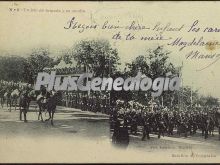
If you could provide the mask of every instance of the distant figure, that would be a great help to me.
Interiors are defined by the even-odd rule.
[[[123,148],[128,146],[129,142],[129,138],[128,129],[126,126],[121,125],[120,121],[118,118],[115,122],[113,135],[112,138],[112,143],[117,146],[119,147],[123,147]]]
[[[48,96],[46,97],[48,97],[47,101],[48,99],[47,104],[47,110],[49,114],[49,118],[44,121],[47,121],[51,120],[51,125],[53,125],[53,121],[54,115],[56,109],[57,101],[57,93],[55,91],[51,91],[50,94],[48,91]]]
[[[21,93],[19,105],[20,113],[20,120],[22,120],[22,112],[24,115],[24,122],[27,122],[27,118],[26,117],[28,107],[28,103],[29,99],[28,101],[28,95],[26,90],[22,95]]]

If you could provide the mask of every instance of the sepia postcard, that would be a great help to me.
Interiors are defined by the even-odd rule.
[[[0,163],[220,163],[220,38],[220,2],[212,1],[180,1],[78,1],[0,1],[0,132]]]

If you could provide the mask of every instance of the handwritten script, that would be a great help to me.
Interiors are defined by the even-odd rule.
[[[133,42],[138,41],[146,43],[154,43],[162,45],[165,45],[171,49],[169,50],[176,50],[183,53],[178,53],[179,55],[184,56],[185,59],[189,61],[207,61],[205,65],[196,71],[201,71],[207,68],[216,63],[220,60],[220,41],[216,40],[215,37],[220,31],[220,27],[215,27],[214,25],[210,25],[203,22],[198,19],[193,20],[189,23],[176,24],[175,22],[162,22],[155,20],[155,23],[144,23],[144,17],[140,22],[131,17],[128,23],[121,23],[124,21],[120,20],[112,19],[108,20],[106,17],[102,17],[101,21],[93,21],[91,17],[90,23],[81,20],[76,16],[72,13],[82,13],[87,11],[81,9],[77,10],[67,9],[58,9],[36,8],[23,8],[16,6],[18,7],[11,7],[7,10],[12,13],[25,12],[31,13],[62,14],[68,13],[73,15],[68,18],[61,27],[66,31],[70,31],[70,30],[79,35],[88,32],[93,32],[103,31],[106,35],[105,37],[110,35],[110,39],[116,42],[124,41],[129,42]]]
[[[87,31],[91,31],[102,30],[112,34],[111,39],[117,41],[137,41],[137,40],[145,42],[155,42],[163,44],[175,48],[179,51],[182,51],[186,49],[190,51],[184,55],[187,60],[210,60],[211,62],[206,66],[196,71],[204,70],[215,63],[220,59],[220,53],[212,53],[218,48],[220,48],[220,42],[216,40],[211,40],[204,37],[205,34],[216,33],[220,33],[220,27],[201,26],[199,20],[195,20],[190,24],[182,24],[176,27],[172,22],[165,23],[157,22],[154,24],[145,25],[138,22],[132,19],[129,24],[125,25],[121,24],[119,21],[116,23],[112,23],[108,20],[103,20],[103,22],[99,24],[97,23],[86,24],[82,22],[73,16],[68,20],[64,26],[64,30],[73,30],[79,33],[84,33]],[[209,52],[205,54],[200,52],[197,48],[201,48],[203,47]],[[191,39],[184,37],[183,33],[191,34]]]

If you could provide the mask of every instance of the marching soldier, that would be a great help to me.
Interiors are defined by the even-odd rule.
[[[26,90],[21,96],[19,105],[20,113],[20,120],[22,120],[22,112],[24,116],[24,122],[27,122],[26,116],[28,107],[28,94]]]
[[[142,141],[144,141],[146,136],[147,136],[147,139],[150,139],[150,135],[149,137],[150,131],[150,122],[148,117],[147,114],[144,114],[143,117],[143,127],[142,131],[143,131]]]

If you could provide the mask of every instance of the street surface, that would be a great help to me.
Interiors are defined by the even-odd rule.
[[[175,136],[171,137],[165,136],[158,139],[156,135],[151,135],[151,140],[141,141],[141,135],[138,136],[130,135],[130,141],[128,146],[124,147],[112,145],[109,124],[108,115],[98,113],[94,113],[77,109],[62,107],[58,107],[54,117],[54,126],[50,125],[50,122],[46,121],[42,122],[37,120],[37,113],[34,108],[31,108],[27,115],[28,122],[19,121],[19,110],[15,111],[14,109],[10,112],[9,112],[6,107],[0,109],[0,162],[26,162],[31,163],[47,162],[49,163],[62,162],[66,163],[71,162],[129,162],[185,162],[220,162],[220,142],[216,131],[214,137],[210,137],[205,140],[200,133],[187,138]],[[43,113],[44,119],[48,118],[48,114]]]

